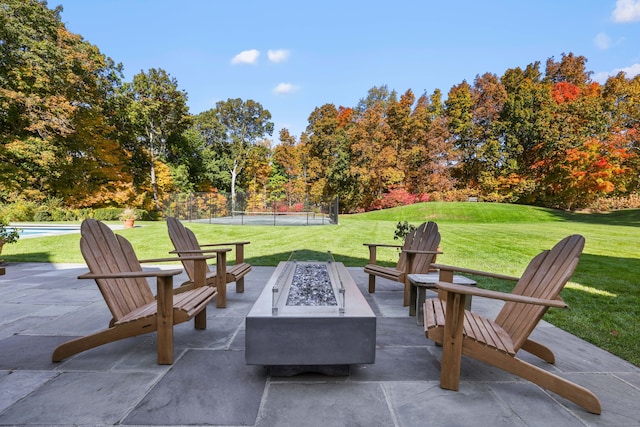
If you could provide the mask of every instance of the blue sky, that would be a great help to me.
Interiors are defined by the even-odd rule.
[[[296,138],[304,131],[314,108],[330,103],[336,106],[355,107],[372,87],[385,85],[401,94],[410,88],[417,96],[439,89],[446,95],[451,87],[465,80],[472,84],[476,76],[489,72],[501,76],[508,69],[540,61],[542,72],[547,58],[554,57],[558,62],[562,54],[571,52],[588,58],[587,69],[593,72],[592,80],[601,81],[623,69],[629,78],[640,73],[640,0],[542,0],[525,2],[513,0],[444,0],[346,1],[324,0],[315,2],[264,0],[49,0],[48,7],[63,6],[62,20],[70,31],[79,34],[116,62],[123,63],[126,81],[142,70],[162,68],[178,81],[178,87],[188,93],[190,112],[194,114],[213,108],[216,102],[231,98],[252,99],[271,112],[275,127],[273,139],[276,143],[280,129],[287,128]]]

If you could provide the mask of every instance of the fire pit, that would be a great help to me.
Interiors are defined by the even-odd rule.
[[[307,262],[287,261],[279,264],[246,318],[245,355],[247,364],[269,366],[273,375],[291,375],[303,372],[319,372],[330,375],[347,375],[352,364],[375,363],[375,351],[376,317],[342,263],[330,262]]]

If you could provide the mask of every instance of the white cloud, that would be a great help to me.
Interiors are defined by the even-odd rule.
[[[280,83],[273,89],[273,93],[278,95],[283,94],[288,94],[296,91],[300,88],[299,87],[290,83]]]
[[[276,63],[284,61],[288,59],[290,55],[290,51],[282,49],[278,50],[268,50],[267,54],[270,61]]]
[[[640,64],[633,64],[632,66],[628,67],[618,70],[616,70],[616,73],[620,71],[624,71],[626,73],[626,77],[628,78],[632,78],[640,74]]]
[[[629,22],[640,21],[640,0],[616,0],[616,7],[612,13],[612,17],[615,22]]]
[[[231,62],[233,64],[256,64],[260,53],[257,49],[251,49],[253,50],[248,50],[241,52],[234,57]]]
[[[602,50],[608,49],[611,45],[611,39],[607,34],[603,33],[598,33],[594,39],[594,44],[600,49],[604,49]]]
[[[627,75],[625,76],[630,79],[640,74],[640,64],[635,64],[624,68],[615,69],[609,72],[603,72],[595,73],[592,77],[593,80],[602,84],[604,84],[609,77],[617,75],[619,72],[623,72]]]

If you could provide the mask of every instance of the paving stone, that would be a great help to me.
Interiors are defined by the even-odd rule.
[[[242,352],[218,350],[189,350],[182,356],[124,420],[124,424],[169,425],[211,424],[216,425],[253,425],[257,416],[267,378],[263,368],[245,365]]]
[[[266,402],[262,408],[255,426],[264,427],[296,427],[303,426],[307,427],[346,426],[390,426],[395,424],[383,391],[379,384],[370,383],[316,382],[314,383],[281,383],[271,384],[268,388]]]
[[[31,424],[46,425],[101,425],[118,423],[147,392],[157,380],[157,375],[151,373],[139,372],[116,373],[112,372],[68,372],[59,375],[11,406],[0,414],[0,423],[23,425]]]
[[[67,341],[71,337],[49,336],[14,335],[0,341],[0,347],[2,350],[2,357],[0,357],[0,370],[52,370],[58,368],[59,364],[52,362],[51,357],[54,350],[61,343]]]
[[[13,404],[39,388],[48,381],[60,374],[53,371],[0,371],[0,413]]]

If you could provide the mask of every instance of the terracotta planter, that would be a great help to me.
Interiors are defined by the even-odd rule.
[[[124,228],[133,228],[135,220],[131,219],[125,219],[127,220],[123,220],[124,226]]]

